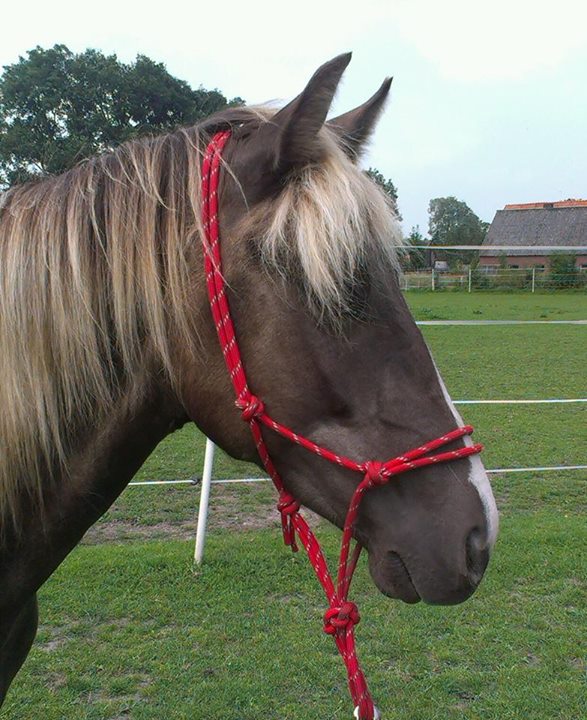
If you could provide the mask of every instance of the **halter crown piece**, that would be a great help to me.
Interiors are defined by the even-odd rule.
[[[354,627],[360,620],[357,606],[347,598],[361,549],[358,543],[351,549],[353,527],[363,495],[370,488],[387,483],[392,477],[413,469],[466,457],[480,452],[483,446],[478,444],[432,455],[428,453],[474,432],[472,426],[464,426],[385,462],[371,460],[360,463],[318,445],[276,421],[267,414],[263,401],[254,395],[249,388],[230,312],[221,265],[218,207],[218,189],[221,153],[230,136],[229,130],[214,135],[205,152],[202,167],[202,212],[205,271],[210,307],[225,361],[236,395],[235,403],[243,420],[249,424],[260,459],[279,493],[278,509],[281,514],[284,542],[296,552],[298,539],[304,547],[318,579],[324,590],[329,606],[324,616],[324,631],[333,637],[347,669],[349,689],[355,705],[354,716],[357,720],[379,720],[381,716],[371,698],[355,649]],[[286,489],[271,459],[262,434],[261,425],[329,461],[362,474],[363,478],[355,489],[344,523],[336,585],[331,576],[319,543],[300,512],[300,504]]]

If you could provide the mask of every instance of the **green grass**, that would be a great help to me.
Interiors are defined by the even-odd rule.
[[[480,319],[491,320],[503,319],[530,320],[587,320],[587,292],[573,292],[501,293],[493,291],[457,292],[428,292],[408,291],[406,297],[416,320]]]
[[[0,713],[1,720],[161,720],[228,720],[350,718],[344,670],[331,641],[320,631],[324,601],[304,556],[291,556],[281,543],[271,485],[261,485],[214,486],[205,566],[197,575],[191,570],[192,543],[181,540],[128,542],[135,537],[168,538],[193,534],[198,492],[194,486],[129,488],[88,538],[93,544],[107,538],[127,542],[80,547],[42,589],[40,637]],[[391,602],[375,591],[364,565],[360,566],[354,593],[364,619],[357,631],[360,652],[375,698],[387,720],[578,720],[587,719],[587,569],[587,472],[498,476],[492,480],[502,519],[500,538],[486,578],[471,601],[454,608],[410,607]],[[454,398],[587,397],[587,328],[571,326],[429,327],[422,328]],[[475,406],[460,408],[486,447],[484,457],[487,467],[585,463],[586,405],[567,406]],[[412,293],[408,299],[418,317],[465,318],[587,319],[587,297],[575,294],[556,295]],[[136,479],[188,478],[200,472],[204,439],[191,427],[162,442]],[[214,469],[217,477],[249,476],[256,470],[220,455]],[[339,533],[323,522],[318,529],[333,558]]]
[[[587,378],[585,360],[587,352],[587,326],[433,326],[422,329],[453,399],[490,399],[494,398],[525,399],[587,397]]]
[[[2,717],[24,720],[43,720],[169,719],[296,720],[351,717],[343,668],[330,639],[320,632],[324,601],[303,556],[291,557],[274,533],[266,530],[246,533],[216,532],[210,537],[207,560],[201,572],[191,573],[191,546],[184,542],[112,545],[78,549],[42,590],[43,623],[37,644],[7,700]],[[464,605],[450,608],[411,607],[391,602],[374,591],[363,564],[359,569],[354,595],[365,619],[358,629],[359,649],[376,699],[388,720],[506,719],[563,720],[586,718],[585,689],[586,598],[585,561],[579,549],[587,544],[587,529],[583,516],[571,509],[560,510],[554,500],[549,507],[504,516],[501,537],[488,576],[476,595]],[[333,555],[338,533],[324,527],[327,550]]]

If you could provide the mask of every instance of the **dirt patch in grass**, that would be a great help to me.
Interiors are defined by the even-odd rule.
[[[67,686],[68,682],[68,677],[63,673],[51,672],[47,673],[46,686],[53,692],[58,690]]]
[[[208,530],[227,529],[237,531],[244,531],[268,528],[280,529],[281,525],[280,516],[276,509],[277,497],[275,490],[268,482],[257,485],[253,484],[246,486],[215,485],[212,489],[208,518]],[[197,504],[193,507],[172,508],[168,514],[170,519],[160,520],[161,512],[155,513],[150,519],[148,513],[143,521],[137,519],[134,513],[128,512],[116,503],[104,518],[88,530],[81,544],[90,545],[131,540],[168,539],[195,539],[198,509]],[[313,528],[323,520],[305,508],[304,515]]]
[[[82,623],[75,621],[62,625],[48,625],[42,624],[39,626],[38,635],[36,643],[36,647],[44,652],[53,652],[65,645],[72,640],[75,633],[80,627]]]
[[[84,537],[82,544],[91,545],[128,540],[161,539],[181,539],[193,537],[195,533],[195,522],[163,522],[150,525],[143,525],[134,521],[112,520],[98,523],[91,528]]]

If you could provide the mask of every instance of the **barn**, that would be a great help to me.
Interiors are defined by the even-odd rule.
[[[558,247],[577,247],[576,262],[578,268],[587,269],[587,200],[578,200],[571,199],[557,202],[541,202],[521,204],[509,204],[497,211],[480,251],[479,264],[480,268],[490,272],[506,262],[509,268],[547,268],[549,264],[549,256],[556,252]],[[492,246],[520,246],[520,249],[511,249],[504,251],[492,248]],[[549,250],[540,249],[532,250],[527,246],[555,246]]]

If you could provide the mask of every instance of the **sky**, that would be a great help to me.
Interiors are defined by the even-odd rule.
[[[229,97],[240,96],[250,103],[286,102],[300,92],[319,64],[342,52],[354,51],[332,109],[333,116],[359,105],[375,91],[386,76],[394,76],[390,100],[363,163],[376,168],[396,184],[405,233],[417,224],[425,235],[428,228],[428,204],[431,198],[452,195],[466,202],[483,220],[491,221],[496,211],[508,203],[587,197],[587,4],[582,0],[559,0],[555,3],[531,0],[367,0],[357,1],[299,0],[292,4],[265,0],[210,2],[106,0],[89,5],[68,1],[12,3],[3,9],[0,30],[0,66],[16,62],[28,49],[63,43],[76,53],[91,46],[128,63],[139,53],[165,64],[170,73],[195,87],[217,88]]]

